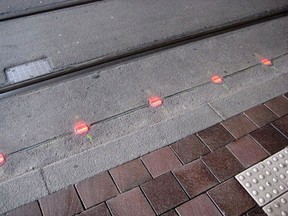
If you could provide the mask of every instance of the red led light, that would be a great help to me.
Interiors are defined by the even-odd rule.
[[[90,130],[90,126],[84,122],[80,121],[82,122],[77,122],[74,127],[74,130],[75,134],[79,135],[83,135],[87,134]]]
[[[262,64],[266,66],[272,66],[272,64],[271,60],[270,60],[267,58],[263,58],[261,61]]]
[[[153,96],[149,98],[148,97],[148,101],[150,106],[155,108],[160,107],[163,103],[163,101],[161,97],[157,96]]]
[[[211,81],[216,84],[222,84],[224,81],[223,77],[222,77],[218,75],[214,75],[211,77]]]
[[[0,153],[0,166],[4,165],[4,164],[6,161],[6,156],[2,153]]]

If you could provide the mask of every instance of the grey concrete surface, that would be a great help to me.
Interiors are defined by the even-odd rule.
[[[249,1],[227,0],[179,0],[176,2],[173,0],[110,0],[91,4],[85,6],[58,11],[0,23],[0,84],[5,85],[6,81],[3,71],[5,68],[32,61],[43,57],[44,56],[49,58],[55,70],[63,68],[70,68],[90,60],[98,60],[113,55],[159,43],[159,42],[181,37],[185,35],[195,33],[233,23],[252,17],[270,13],[271,11],[281,9],[288,6],[287,0],[253,0]]]
[[[31,172],[30,172],[18,177],[0,184],[0,214],[2,214],[27,203],[35,200],[48,194],[48,192],[40,170],[36,170]]]
[[[71,184],[78,182],[84,179],[111,168],[117,165],[133,159],[164,146],[174,142],[190,134],[199,130],[210,126],[221,120],[217,114],[207,106],[191,111],[187,111],[178,116],[173,117],[154,125],[145,128],[130,135],[122,137],[115,141],[101,145],[98,147],[94,148],[47,166],[43,168],[45,177],[47,181],[47,186],[50,192],[56,191]]]
[[[3,173],[0,177],[0,181],[4,181],[32,170],[37,169],[87,150],[126,136],[142,129],[162,122],[169,118],[177,116],[188,110],[192,111],[206,104],[215,102],[218,103],[236,94],[241,95],[244,91],[244,95],[259,85],[263,86],[272,79],[286,73],[285,67],[287,66],[288,58],[288,54],[274,61],[274,67],[265,67],[258,65],[227,77],[226,76],[224,86],[220,85],[215,85],[209,82],[196,88],[189,89],[166,99],[164,106],[158,109],[153,109],[147,108],[136,111],[111,120],[98,123],[93,126],[90,133],[94,138],[91,144],[84,136],[83,138],[72,135],[68,135],[50,140],[34,148],[14,154],[10,155],[6,165],[3,168]],[[248,108],[259,103],[259,100],[254,98],[251,102],[248,97],[246,104],[249,104]],[[231,110],[235,109],[234,114],[241,111],[244,107],[230,106]],[[277,86],[278,91],[273,90],[273,95],[281,94]],[[215,108],[217,113],[225,119],[224,115]],[[264,99],[271,96],[271,94],[266,94]],[[281,90],[285,89],[283,84]]]
[[[92,74],[8,98],[0,101],[0,141],[0,149],[8,153],[36,144],[40,146],[9,155],[7,163],[1,168],[0,185],[5,193],[14,194],[13,184],[17,185],[30,174],[38,183],[40,189],[45,186],[39,170],[43,171],[44,178],[50,193],[76,182],[173,142],[189,134],[196,132],[220,121],[228,117],[288,91],[287,74],[288,54],[287,27],[288,17],[276,20],[175,48],[127,62],[122,63],[113,67],[93,72],[101,74],[98,79],[94,79]],[[103,121],[92,126],[91,134],[94,138],[92,142],[88,142],[84,137],[77,137],[70,133],[77,116],[91,122]],[[27,197],[22,196],[17,200],[10,199],[0,202],[0,206],[4,206],[2,211],[8,211],[33,200],[48,193],[34,188]],[[153,94],[158,94],[166,98],[163,107],[156,109],[145,107],[116,118],[108,118],[125,111],[146,104],[146,98]],[[224,85],[215,85],[210,82],[210,76],[214,73],[218,73],[226,78]],[[264,67],[259,64],[259,54],[274,59],[272,67]]]
[[[145,104],[148,96],[152,94],[158,94],[162,96],[169,96],[188,88],[192,88],[202,83],[209,82],[211,74],[218,73],[225,76],[259,63],[257,55],[261,54],[271,58],[279,56],[287,52],[287,17],[269,22],[224,35],[193,43],[166,51],[100,71],[99,79],[93,79],[91,75],[77,79],[69,80],[53,86],[49,86],[23,95],[19,95],[9,98],[0,101],[0,130],[4,132],[0,134],[1,141],[0,148],[8,153],[54,138],[71,131],[73,123],[78,116],[89,122],[96,122],[114,115]],[[221,46],[221,52],[218,51]]]
[[[256,105],[264,102],[268,100],[284,93],[288,92],[288,74],[286,73],[273,79],[255,86],[246,89],[238,92],[228,97],[220,99],[211,103],[210,102],[211,107],[225,119],[233,116]],[[255,101],[257,102],[255,105]]]
[[[21,16],[26,15],[32,13],[39,12],[50,9],[51,10],[59,8],[65,6],[70,6],[74,4],[85,3],[93,2],[93,0],[15,0],[11,1],[0,1],[0,20],[3,20],[8,18],[12,18],[16,16]],[[94,0],[95,3],[96,0]]]

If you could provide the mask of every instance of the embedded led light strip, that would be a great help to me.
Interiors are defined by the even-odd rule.
[[[86,123],[82,121],[77,122],[74,126],[74,133],[77,135],[86,135],[90,130],[90,126]]]
[[[0,153],[0,167],[4,165],[6,161],[6,157],[4,153]]]
[[[211,81],[216,84],[222,84],[224,81],[223,77],[222,77],[219,75],[212,75],[211,77]]]
[[[163,99],[161,97],[157,96],[153,96],[149,98],[148,99],[149,105],[152,107],[156,108],[162,106],[163,102]]]

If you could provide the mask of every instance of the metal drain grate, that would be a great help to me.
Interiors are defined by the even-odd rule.
[[[52,69],[47,58],[45,59],[43,59],[31,62],[21,65],[9,68],[6,69],[5,72],[8,82],[12,84],[15,83],[21,82],[27,80],[44,75],[52,72]]]

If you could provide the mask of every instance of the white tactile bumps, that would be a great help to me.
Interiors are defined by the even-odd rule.
[[[287,187],[271,172],[271,170],[266,167],[264,163],[258,163],[252,167],[242,172],[236,176],[236,178],[239,182],[252,197],[257,203],[259,206],[263,206],[276,198],[280,195],[287,191]]]
[[[287,187],[288,185],[288,149],[286,148],[281,151],[273,155],[264,161],[265,165],[283,182]]]
[[[288,216],[288,192],[287,192],[275,200],[263,207],[263,209],[268,216]]]

